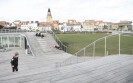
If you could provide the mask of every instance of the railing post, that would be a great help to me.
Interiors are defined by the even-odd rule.
[[[7,37],[8,49],[9,47],[9,36],[7,36]]]
[[[66,53],[67,51],[67,47],[65,45]]]
[[[108,55],[108,49],[107,51],[107,57]]]
[[[60,45],[62,51],[62,43],[60,41]]]
[[[95,55],[95,41],[93,44],[93,58]]]
[[[77,62],[78,64],[78,57],[76,52]]]
[[[53,35],[54,37],[54,33],[53,31]]]
[[[2,45],[2,36],[0,37],[1,39],[1,47]]]
[[[120,55],[120,33],[119,35],[119,57]]]
[[[106,36],[105,38],[105,57],[106,55]]]
[[[85,56],[85,47],[84,49],[84,58]]]
[[[59,44],[56,37],[55,36],[55,41]]]
[[[21,38],[21,34],[20,36],[20,49],[21,47],[22,39]]]
[[[14,37],[14,48],[15,46],[15,35]]]
[[[86,49],[85,47],[84,49],[84,60],[85,62],[85,57],[86,53],[85,55]]]

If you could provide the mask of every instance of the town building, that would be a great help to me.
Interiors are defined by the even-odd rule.
[[[133,30],[132,29],[132,21],[120,21],[118,24],[119,28],[118,26],[118,30],[123,31]]]
[[[24,30],[33,31],[37,31],[38,29],[38,21],[25,21],[21,23],[21,29]]]
[[[82,31],[82,27],[81,23],[77,22],[76,23],[76,19],[74,23],[74,21],[72,22],[71,22],[67,21],[69,22],[59,23],[59,31],[64,32],[81,32]]]
[[[107,24],[106,22],[102,21],[95,21],[95,29],[97,29],[99,31],[103,31],[105,27]]]
[[[38,25],[38,30],[41,31],[51,31],[52,29],[52,24],[48,22],[40,22]]]
[[[11,27],[16,27],[16,29],[20,29],[21,25],[20,26],[21,22],[20,20],[15,20],[15,21],[11,23]]]
[[[110,22],[105,22],[107,23],[106,27],[107,25],[107,30],[111,30],[112,24],[114,23]]]
[[[124,31],[129,31],[133,30],[132,21],[121,21],[117,23],[113,23],[111,26],[111,30],[115,30]]]
[[[5,21],[0,21],[0,28],[6,28],[10,27],[10,23]]]
[[[86,31],[103,31],[105,26],[106,24],[107,26],[107,23],[102,21],[88,20],[86,20],[82,23],[83,29],[81,30]]]
[[[21,28],[19,29],[25,30],[29,30],[28,27],[28,25],[29,21],[22,21],[20,25],[21,25]]]
[[[113,23],[111,26],[110,30],[118,30],[118,26],[119,28],[118,23]]]
[[[95,21],[93,20],[86,20],[82,23],[83,29],[83,31],[94,31],[95,25]]]
[[[52,24],[53,28],[53,30],[59,30],[59,20],[53,20]]]
[[[77,24],[76,20],[72,19],[71,20],[69,19],[67,23],[70,24]]]

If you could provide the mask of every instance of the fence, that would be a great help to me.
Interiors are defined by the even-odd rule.
[[[94,59],[99,58],[106,56],[115,55],[119,55],[119,56],[124,54],[133,55],[133,32],[132,34],[130,33],[117,33],[119,34],[114,34],[107,36],[106,36],[95,41],[85,47],[74,54],[76,56],[71,56],[71,57],[62,62],[57,64],[57,67],[68,65],[82,62]]]
[[[53,37],[58,44],[60,48],[58,49],[64,50],[62,51],[67,52],[67,46],[62,43],[61,41],[56,35],[53,31],[48,32],[51,34],[52,34]]]
[[[16,29],[0,29],[0,33],[17,33],[28,32],[26,30]]]

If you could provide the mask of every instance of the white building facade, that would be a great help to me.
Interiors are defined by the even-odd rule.
[[[38,22],[37,21],[33,22],[35,21],[31,21],[29,22],[22,22],[21,27],[22,30],[35,31],[39,30],[38,26]]]

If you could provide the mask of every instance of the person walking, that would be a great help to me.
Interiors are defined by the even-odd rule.
[[[16,53],[15,54],[11,60],[12,72],[17,71],[18,71],[18,55],[20,54]]]

